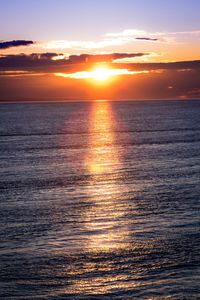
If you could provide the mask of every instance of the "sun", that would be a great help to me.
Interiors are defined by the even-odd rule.
[[[54,73],[55,76],[66,77],[64,78],[81,79],[87,79],[100,82],[107,83],[111,82],[111,79],[112,77],[128,75],[143,74],[149,73],[150,72],[146,70],[138,71],[133,71],[123,68],[124,69],[110,68],[106,66],[100,66],[92,69],[86,71],[86,70],[81,71],[72,73]]]
[[[99,81],[104,81],[106,80],[112,75],[110,71],[111,71],[111,70],[105,67],[100,67],[98,68],[97,68],[90,72],[91,78],[96,80]]]

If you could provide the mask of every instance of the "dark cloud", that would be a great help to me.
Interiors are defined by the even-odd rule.
[[[127,68],[131,70],[167,70],[188,71],[186,72],[193,70],[200,69],[200,60],[197,60],[193,61],[183,61],[177,62],[157,63],[127,63],[129,64],[123,63],[114,63],[113,66],[118,67],[116,66],[123,68]]]
[[[13,40],[11,41],[0,41],[0,49],[7,49],[12,47],[27,46],[32,44],[35,42],[28,40]]]
[[[90,69],[95,63],[107,62],[110,67],[117,68],[123,68],[131,70],[129,71],[153,70],[151,71],[160,70],[172,70],[185,72],[189,72],[192,70],[200,70],[200,60],[192,61],[173,62],[159,63],[152,62],[144,63],[129,63],[115,62],[116,59],[120,59],[132,57],[140,57],[149,54],[147,53],[122,53],[100,54],[94,55],[88,54],[72,55],[66,58],[56,59],[56,57],[62,57],[62,54],[54,53],[35,53],[28,55],[23,54],[15,55],[0,55],[0,71],[25,71],[39,73],[45,73],[64,72],[69,73],[77,71],[82,71]]]
[[[63,54],[52,53],[48,52],[47,53],[35,54],[33,54],[33,57],[36,59],[52,59],[52,58]]]
[[[73,55],[69,56],[69,57],[68,61],[73,63],[98,62],[111,62],[117,59],[129,58],[140,57],[145,55],[149,55],[149,53],[112,53],[110,54],[101,54],[93,55],[89,54]]]
[[[22,69],[20,70],[41,67],[39,68],[44,69],[49,66],[63,63],[63,60],[59,61],[55,61],[51,59],[57,56],[60,54],[54,53],[40,53],[42,54],[32,53],[34,54],[27,55],[23,54],[13,55],[4,55],[0,56],[0,70],[12,69],[13,70]]]
[[[134,39],[138,40],[151,41],[157,41],[160,40],[156,38],[142,37],[137,37]]]
[[[148,55],[148,53],[119,53],[103,54],[93,55],[89,54],[71,55],[67,58],[58,59],[58,60],[52,59],[63,54],[51,53],[35,53],[28,55],[23,54],[15,55],[4,55],[0,56],[0,70],[28,70],[32,71],[34,70],[40,72],[53,72],[56,70],[58,73],[61,69],[66,68],[71,70],[76,69],[76,66],[81,65],[86,67],[92,64],[96,63],[105,62],[112,63],[114,60],[119,59],[131,57],[139,57],[144,55]]]

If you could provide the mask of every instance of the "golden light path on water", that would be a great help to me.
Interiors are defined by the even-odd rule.
[[[95,101],[93,105],[89,121],[90,125],[90,132],[89,147],[90,151],[87,156],[85,162],[90,174],[95,175],[100,175],[106,174],[110,171],[117,167],[120,162],[120,156],[118,151],[115,145],[115,135],[112,128],[114,124],[114,117],[111,110],[110,105],[107,101]]]
[[[71,264],[65,267],[60,276],[66,274],[72,278],[67,286],[57,291],[58,294],[63,293],[67,295],[94,295],[106,295],[113,291],[122,289],[126,290],[140,285],[140,282],[132,281],[129,271],[129,259],[126,255],[127,251],[133,248],[130,230],[133,220],[131,222],[128,216],[133,208],[134,204],[129,201],[130,186],[124,180],[121,176],[124,169],[124,154],[126,149],[120,145],[117,134],[117,128],[123,129],[123,123],[114,112],[112,102],[103,101],[94,101],[87,112],[88,120],[86,120],[88,126],[87,137],[83,136],[82,142],[84,146],[83,156],[78,157],[76,161],[80,161],[87,178],[81,186],[80,191],[80,203],[83,209],[71,212],[76,215],[76,221],[71,229],[70,240],[76,246],[71,248],[71,255],[76,257],[75,261]],[[79,114],[73,115],[73,120],[79,120]],[[57,253],[65,253],[65,248],[60,248]],[[65,128],[70,126],[70,120],[65,124]],[[124,139],[128,141],[129,137],[126,132]]]
[[[110,292],[114,289],[126,289],[130,287],[130,283],[127,279],[127,274],[117,272],[113,272],[115,267],[114,261],[110,261],[104,260],[104,256],[115,255],[127,250],[129,246],[129,237],[128,222],[125,216],[129,210],[128,201],[122,197],[122,192],[125,192],[126,187],[121,185],[117,181],[117,173],[122,166],[120,147],[116,143],[116,138],[114,130],[115,120],[110,103],[106,101],[94,101],[91,111],[89,122],[89,131],[88,152],[85,157],[85,168],[90,175],[90,179],[86,188],[86,193],[91,204],[81,217],[84,228],[87,237],[84,244],[83,251],[89,253],[89,257],[98,257],[103,260],[101,264],[91,260],[85,263],[84,268],[73,269],[72,275],[77,276],[77,280],[74,280],[72,286],[65,291],[68,293],[83,294],[105,294]],[[83,274],[89,274],[85,278]],[[81,274],[82,278],[78,279]]]
[[[121,167],[120,152],[116,145],[116,137],[113,128],[114,128],[115,118],[112,112],[109,102],[105,101],[96,101],[93,105],[90,118],[90,129],[89,148],[90,150],[86,157],[85,161],[86,167],[91,175],[91,180],[89,186],[89,195],[93,202],[91,208],[86,212],[84,217],[89,230],[91,231],[87,245],[88,248],[93,251],[110,251],[125,246],[128,232],[126,227],[122,220],[127,209],[126,204],[121,198],[120,186],[116,182],[116,171]]]

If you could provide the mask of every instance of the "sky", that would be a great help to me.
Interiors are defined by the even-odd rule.
[[[56,100],[121,99],[173,99],[200,98],[200,21],[199,17],[200,1],[196,0],[187,1],[181,0],[90,0],[1,0],[0,21],[0,101],[27,100]]]

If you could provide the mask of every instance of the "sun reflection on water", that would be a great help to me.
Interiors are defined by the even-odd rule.
[[[63,293],[67,295],[94,295],[110,293],[114,290],[128,289],[133,286],[132,280],[130,284],[128,272],[129,266],[124,255],[130,248],[131,243],[130,226],[130,221],[128,217],[133,204],[130,204],[128,194],[130,188],[120,176],[124,169],[123,160],[125,150],[118,141],[117,128],[122,127],[119,118],[113,113],[113,104],[106,101],[94,101],[87,112],[88,120],[84,119],[87,123],[87,135],[82,137],[83,147],[79,153],[80,157],[76,160],[80,163],[84,175],[80,185],[78,194],[80,198],[69,215],[75,215],[73,225],[68,233],[70,240],[69,248],[71,251],[69,255],[70,259],[70,263],[64,268],[64,274],[60,273],[61,276],[65,275],[70,276],[69,284],[58,292],[58,294]],[[58,251],[63,252],[63,243]],[[66,124],[66,128],[70,126],[70,121]],[[77,124],[80,117],[76,116]],[[63,239],[65,244],[66,238],[64,235]],[[122,265],[126,271],[120,269]],[[138,282],[133,284],[137,286]],[[117,256],[118,260],[116,265]]]
[[[98,101],[93,104],[90,119],[90,134],[89,145],[90,151],[86,159],[86,164],[89,171],[92,175],[100,174],[104,174],[104,172],[108,172],[110,167],[112,171],[118,165],[120,161],[119,154],[116,148],[115,143],[115,138],[113,130],[114,120],[109,103],[106,101]]]
[[[93,104],[90,117],[89,152],[86,156],[85,163],[87,171],[90,175],[90,179],[88,189],[88,195],[91,202],[91,206],[85,213],[84,218],[86,226],[86,230],[89,232],[86,248],[93,252],[104,251],[111,251],[125,246],[128,234],[128,232],[123,217],[127,209],[127,204],[121,200],[121,191],[118,183],[117,182],[117,173],[121,167],[120,152],[116,144],[116,138],[114,129],[115,123],[115,118],[112,112],[110,103],[106,101],[98,101]]]

